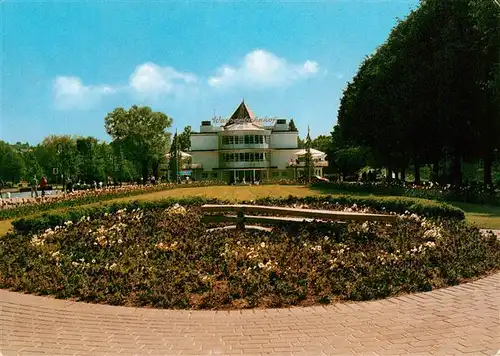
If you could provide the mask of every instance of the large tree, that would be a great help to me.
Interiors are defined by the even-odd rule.
[[[185,151],[189,151],[191,148],[191,136],[192,130],[191,126],[186,126],[183,131],[183,132],[178,135],[179,145],[180,150]]]
[[[0,178],[5,181],[9,181],[15,183],[19,182],[24,172],[25,167],[23,159],[21,154],[15,149],[4,141],[0,141]]]
[[[128,110],[121,108],[116,109],[105,117],[105,127],[106,131],[112,138],[114,143],[121,148],[126,156],[132,161],[140,165],[143,179],[145,183],[152,168],[153,172],[157,177],[157,172],[154,171],[167,152],[169,139],[169,135],[166,129],[170,127],[173,120],[165,114],[160,112],[154,112],[148,107],[139,107],[134,105]]]
[[[379,47],[375,54],[365,59],[356,75],[345,90],[339,110],[338,121],[343,138],[353,146],[369,147],[375,159],[390,170],[400,171],[402,178],[407,167],[412,163],[415,168],[415,178],[419,181],[419,169],[422,164],[432,163],[437,173],[443,160],[451,168],[446,181],[461,185],[461,162],[473,162],[483,158],[485,169],[485,183],[491,182],[491,164],[494,160],[494,153],[499,144],[500,130],[498,91],[498,77],[500,32],[499,11],[492,2],[479,0],[447,1],[430,0],[424,1],[392,30],[386,42]]]

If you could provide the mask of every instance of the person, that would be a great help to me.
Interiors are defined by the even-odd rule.
[[[42,197],[46,196],[45,195],[45,191],[47,187],[47,180],[45,176],[43,176],[40,182],[40,186],[42,191]]]
[[[101,180],[99,183],[99,189],[102,189],[103,185],[103,183]]]
[[[151,178],[151,184],[154,185],[156,180],[154,175],[152,175]]]
[[[97,188],[97,183],[94,179],[93,186],[94,190],[98,189]]]
[[[37,186],[38,182],[36,176],[34,176],[31,182],[31,197],[38,197]]]

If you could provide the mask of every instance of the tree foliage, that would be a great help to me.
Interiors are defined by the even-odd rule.
[[[451,168],[445,180],[461,185],[461,162],[484,161],[485,183],[491,183],[491,166],[500,146],[500,108],[499,104],[500,44],[500,9],[491,1],[474,0],[454,1],[427,0],[421,2],[419,7],[396,25],[385,42],[379,47],[374,55],[365,58],[357,73],[345,89],[338,114],[339,132],[344,145],[352,147],[368,147],[378,165],[403,172],[411,164],[415,166],[417,181],[419,167],[424,164],[433,164],[439,169],[440,162],[447,161]]]
[[[165,114],[160,112],[154,112],[148,107],[139,107],[134,105],[128,110],[121,108],[116,109],[105,117],[105,127],[106,131],[112,138],[115,145],[120,147],[129,160],[138,164],[141,168],[142,178],[146,181],[151,169],[155,170],[167,152],[169,139],[169,135],[166,129],[170,127],[172,123],[172,119]]]

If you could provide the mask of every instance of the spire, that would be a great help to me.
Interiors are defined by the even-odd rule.
[[[248,107],[244,101],[244,97],[242,101],[240,104],[233,113],[228,121],[225,126],[228,126],[233,124],[239,121],[249,121],[253,122],[255,119],[255,117],[253,113]]]

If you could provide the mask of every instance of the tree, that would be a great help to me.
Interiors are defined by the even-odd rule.
[[[419,182],[419,172],[421,164],[433,164],[437,174],[441,162],[452,168],[445,180],[460,185],[462,178],[462,161],[471,162],[483,158],[485,169],[485,184],[491,180],[490,168],[500,141],[500,116],[498,63],[500,40],[499,12],[491,1],[465,0],[461,1],[421,1],[420,6],[394,27],[388,38],[372,56],[365,58],[353,80],[349,82],[342,97],[338,115],[341,137],[352,147],[368,147],[378,163],[387,167],[389,171],[400,171],[403,178],[407,167],[412,163],[415,168],[415,180]]]
[[[314,163],[313,158],[311,152],[311,147],[312,143],[310,135],[309,126],[305,142],[305,146],[306,152],[304,159],[304,175],[307,183],[311,182],[312,175],[314,168]]]
[[[158,164],[167,152],[169,135],[165,130],[172,125],[172,119],[165,114],[160,112],[154,112],[148,107],[139,107],[134,105],[128,110],[121,108],[116,109],[105,117],[105,127],[106,131],[112,138],[114,143],[121,148],[126,156],[132,161],[137,163],[141,168],[141,172],[144,182],[146,182],[151,168],[158,167]],[[154,172],[156,176],[158,172]]]
[[[289,131],[298,132],[298,130],[294,122],[293,118],[292,118],[289,123]]]
[[[176,183],[178,180],[179,168],[180,158],[181,160],[180,153],[180,142],[179,137],[177,133],[175,133],[172,143],[170,147],[169,158],[169,170],[171,173],[171,177]]]
[[[40,178],[45,175],[43,169],[39,163],[32,149],[30,149],[23,154],[24,165],[25,167],[23,174],[24,180],[30,181],[35,177]]]
[[[303,140],[299,137],[297,137],[297,147],[300,148],[305,148],[305,144],[304,140]]]
[[[14,183],[19,182],[23,174],[25,168],[23,160],[21,154],[8,144],[4,141],[0,141],[0,176],[6,181],[10,181]]]
[[[180,150],[185,151],[189,151],[191,147],[191,142],[190,140],[192,131],[191,126],[186,126],[181,134],[178,135],[179,145]]]

